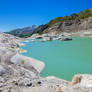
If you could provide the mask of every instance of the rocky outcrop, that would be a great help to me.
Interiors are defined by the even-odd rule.
[[[35,84],[37,85],[34,87],[30,87],[32,88],[28,87],[30,88],[23,88],[23,92],[56,92],[59,90],[57,89],[62,90],[59,92],[64,92],[66,90],[68,90],[66,89],[70,86],[70,82],[57,78],[52,76],[52,77],[41,78],[40,80],[41,82],[40,86],[39,84]]]
[[[43,33],[64,33],[62,32],[70,33],[74,33],[79,32],[85,30],[92,29],[92,17],[85,19],[74,20],[70,20],[58,22],[47,29],[43,31],[45,32]]]
[[[35,88],[29,88],[25,89],[24,87],[23,92],[92,92],[92,75],[86,74],[81,75],[83,74],[78,74],[80,75],[75,75],[72,80],[72,82],[67,82],[66,80],[66,82],[63,80],[58,79],[54,77],[49,77],[46,79],[45,77],[46,81],[48,80],[47,84],[34,87]]]
[[[88,74],[82,74],[84,75],[80,74],[79,75],[75,75],[72,80],[71,87],[69,88],[69,92],[92,92],[92,75]]]
[[[19,51],[16,50],[19,49],[20,46],[24,46],[25,45],[20,42],[23,40],[17,37],[11,36],[13,35],[9,35],[2,33],[0,33],[1,38],[0,39],[0,45],[1,43],[0,48],[0,92],[23,92],[21,88],[21,87],[23,88],[24,87],[28,87],[32,85],[32,83],[35,79],[39,79],[40,77],[40,73],[43,69],[45,65],[44,63],[38,60],[24,56],[19,54]]]
[[[25,40],[8,34],[2,33],[0,33],[0,48],[2,48],[12,51],[20,52],[21,50],[19,48],[20,46],[24,46],[24,44],[20,42],[23,40]]]
[[[22,66],[21,65],[24,67],[29,69],[30,71],[33,66],[34,70],[35,70],[39,73],[44,69],[45,65],[44,63],[38,60],[24,56],[18,54],[14,55],[11,59],[11,62],[15,64],[16,65]]]

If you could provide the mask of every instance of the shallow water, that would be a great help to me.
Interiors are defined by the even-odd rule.
[[[66,80],[71,80],[73,75],[79,73],[77,74],[82,73],[91,73],[92,75],[92,38],[73,38],[73,40],[71,41],[61,41],[55,40],[57,41],[43,42],[25,42],[26,44],[26,46],[21,48],[28,50],[28,52],[27,53],[23,53],[23,55],[24,55],[35,58],[37,59],[45,62],[46,66],[42,73],[40,74],[43,76],[48,76],[53,75],[57,77],[62,78]]]

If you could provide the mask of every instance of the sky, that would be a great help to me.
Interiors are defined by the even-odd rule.
[[[0,0],[0,32],[10,31],[14,29],[19,28],[35,25],[39,25],[48,23],[51,20],[57,17],[63,16],[67,16],[73,14],[73,13],[77,13],[86,9],[92,8],[92,0]]]

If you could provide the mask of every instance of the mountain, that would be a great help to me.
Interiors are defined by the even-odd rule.
[[[64,33],[62,32],[72,33],[84,31],[86,30],[87,32],[88,29],[92,29],[92,9],[88,9],[83,11],[82,12],[73,14],[69,16],[59,17],[56,18],[52,20],[48,23],[44,25],[39,26],[36,30],[38,31],[34,31],[35,34],[35,32],[40,34],[47,33]]]
[[[30,27],[26,27],[19,29],[15,29],[9,32],[6,33],[11,34],[15,36],[22,37],[29,37],[31,34],[32,36],[32,34],[37,27],[38,26],[34,25]]]
[[[72,32],[76,32],[85,30],[92,29],[92,9],[88,9],[86,10],[85,10],[79,13],[70,15],[70,16],[59,17],[52,20],[47,24],[48,27],[43,31],[41,32],[46,33],[50,33],[54,32],[58,33],[63,32],[68,32],[68,33]]]
[[[82,12],[73,14],[69,16],[59,17],[56,18],[52,20],[48,23],[44,25],[41,25],[37,27],[36,26],[28,27],[21,29],[17,29],[10,32],[8,33],[10,34],[21,37],[28,37],[35,33],[43,34],[44,33],[56,33],[67,32],[69,33],[74,32],[72,33],[81,31],[85,30],[92,29],[92,9],[88,9],[83,11]]]

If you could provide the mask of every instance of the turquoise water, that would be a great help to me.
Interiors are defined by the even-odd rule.
[[[44,70],[42,71],[41,75],[44,76],[48,76],[53,75],[57,77],[62,78],[66,80],[71,80],[73,75],[79,73],[92,73],[92,38],[73,38],[73,40],[71,41],[59,41],[59,40],[48,42],[25,42],[26,46],[21,48],[28,50],[28,52],[27,53],[23,53],[23,55],[25,55],[45,62],[46,66]]]

